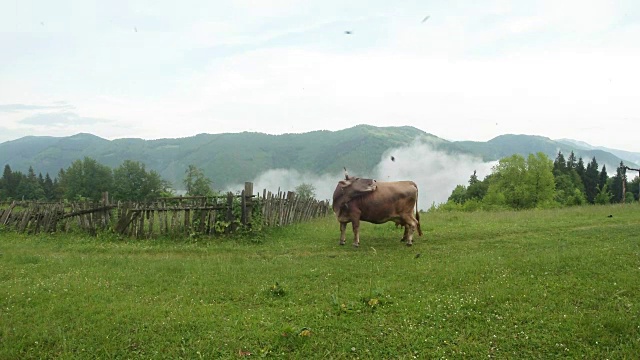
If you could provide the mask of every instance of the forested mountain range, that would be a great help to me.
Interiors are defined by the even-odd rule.
[[[119,166],[125,160],[140,161],[149,169],[154,170],[179,189],[189,164],[200,167],[212,181],[214,188],[223,188],[227,185],[251,180],[266,170],[282,168],[317,174],[334,173],[346,166],[355,173],[370,173],[379,162],[385,151],[411,144],[417,139],[431,144],[435,149],[449,153],[471,154],[485,161],[497,160],[510,155],[543,152],[553,160],[560,149],[565,155],[573,151],[586,162],[593,157],[610,169],[615,169],[622,160],[629,166],[635,166],[640,157],[639,153],[608,151],[575,141],[556,141],[545,137],[525,135],[502,135],[486,142],[448,141],[413,127],[377,127],[366,125],[360,125],[339,131],[317,131],[299,134],[272,135],[246,132],[241,133],[203,134],[184,138],[149,140],[128,138],[107,140],[94,135],[83,133],[67,137],[30,136],[11,141],[0,143],[0,165],[9,164],[13,170],[26,172],[30,165],[37,172],[55,177],[60,169],[65,169],[75,160],[89,157],[112,168]]]

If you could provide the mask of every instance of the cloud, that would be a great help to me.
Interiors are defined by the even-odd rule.
[[[418,184],[419,194],[418,204],[420,209],[428,209],[433,203],[437,204],[446,202],[453,189],[458,185],[467,185],[470,176],[476,171],[478,178],[482,179],[489,174],[496,162],[484,162],[480,159],[470,155],[460,154],[450,154],[443,151],[435,150],[431,144],[417,140],[406,146],[387,150],[383,155],[381,160],[374,171],[378,181],[388,181],[411,180]],[[392,155],[394,160],[390,160]]]
[[[336,184],[343,176],[341,173],[320,175],[307,172],[301,172],[294,169],[272,169],[261,174],[252,181],[254,185],[254,191],[262,194],[263,188],[276,194],[279,190],[285,192],[290,191],[294,191],[296,187],[304,183],[312,185],[315,189],[316,198],[320,200],[331,200]],[[226,191],[230,191],[234,192],[243,187],[240,185],[232,185],[227,187]]]
[[[30,116],[20,121],[21,124],[42,126],[51,127],[60,127],[74,125],[96,125],[94,124],[109,122],[108,120],[89,117],[82,117],[75,113],[71,112],[56,112],[54,113],[41,113]]]
[[[374,178],[378,181],[389,181],[412,180],[418,185],[419,191],[418,207],[426,211],[433,203],[438,204],[446,202],[453,189],[458,185],[467,185],[469,178],[475,170],[479,179],[483,179],[487,175],[491,173],[491,169],[498,162],[484,162],[480,159],[470,155],[460,154],[451,154],[434,149],[431,144],[417,140],[406,146],[390,149],[384,152],[379,163],[374,169],[372,174],[349,174],[356,176]],[[272,192],[283,191],[292,191],[300,184],[305,183],[313,185],[318,199],[332,199],[332,195],[337,183],[343,176],[342,172],[334,174],[316,174],[300,172],[293,169],[272,169],[261,174],[253,180],[255,192],[262,192],[262,188]],[[228,191],[235,191],[243,187],[239,185],[229,186]],[[390,160],[393,155],[394,161]]]
[[[55,102],[54,105],[44,105],[22,104],[0,104],[0,112],[10,112],[10,113],[14,112],[27,111],[40,110],[63,109],[72,109],[73,106],[64,102]]]

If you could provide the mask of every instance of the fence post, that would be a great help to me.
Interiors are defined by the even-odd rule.
[[[245,182],[245,186],[242,195],[242,224],[245,226],[251,226],[252,212],[253,200],[252,202],[253,190],[253,183],[249,182]]]
[[[227,209],[226,220],[229,224],[229,226],[225,229],[225,233],[229,233],[235,230],[235,226],[233,226],[234,219],[233,210],[233,202],[234,196],[232,192],[228,192],[227,197]]]

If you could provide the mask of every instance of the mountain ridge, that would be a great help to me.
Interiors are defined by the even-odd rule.
[[[598,148],[589,149],[566,141],[560,141],[541,136],[518,134],[504,134],[485,142],[469,141],[449,141],[412,126],[383,127],[361,124],[350,128],[335,131],[321,130],[304,133],[293,133],[277,135],[249,132],[212,134],[202,133],[190,137],[147,140],[136,138],[123,138],[108,140],[89,133],[81,133],[66,137],[31,136],[0,143],[0,165],[9,164],[14,171],[26,171],[31,165],[36,172],[49,173],[53,178],[61,168],[65,169],[74,161],[88,156],[105,165],[115,168],[126,159],[143,162],[148,169],[153,169],[177,188],[181,186],[186,168],[191,164],[203,169],[206,176],[213,180],[214,188],[222,188],[228,185],[252,180],[265,171],[279,168],[292,169],[311,174],[337,173],[345,165],[354,173],[371,173],[388,149],[407,146],[417,141],[429,144],[436,150],[452,154],[465,154],[480,158],[484,161],[493,161],[515,154],[525,155],[542,151],[553,160],[559,150],[567,156],[572,150],[586,162],[595,156],[599,164],[606,164],[608,171],[615,169],[622,160],[631,167],[637,163]]]

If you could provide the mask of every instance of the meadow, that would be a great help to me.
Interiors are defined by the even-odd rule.
[[[85,358],[113,359],[128,358],[176,359],[265,357],[341,359],[486,358],[510,359],[541,358],[631,359],[640,354],[640,205],[612,205],[512,212],[431,212],[421,214],[424,236],[415,238],[413,248],[399,242],[403,231],[392,224],[361,226],[361,248],[352,248],[350,226],[347,245],[339,247],[339,226],[333,217],[238,237],[132,240],[105,233],[92,237],[82,234],[23,235],[0,230],[0,359]]]

